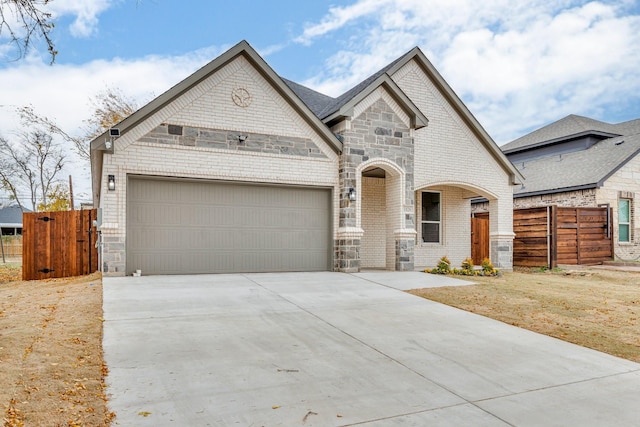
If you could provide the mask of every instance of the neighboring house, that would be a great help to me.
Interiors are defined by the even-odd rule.
[[[409,270],[433,265],[445,254],[457,265],[470,255],[470,200],[474,197],[488,198],[491,212],[491,255],[498,268],[512,268],[512,191],[521,176],[419,49],[415,48],[336,99],[279,77],[244,40],[91,142],[94,205],[102,209],[103,268],[106,274],[123,275],[139,269],[145,274],[294,271],[327,270],[353,272],[366,268]]]
[[[640,193],[640,119],[616,124],[611,124],[575,115],[570,115],[500,147],[525,178],[524,184],[514,187],[514,208],[526,208],[552,205],[572,207],[592,207],[606,205],[613,207],[614,251],[617,259],[636,259],[640,257],[640,216],[636,206]],[[483,210],[479,204],[476,210]]]
[[[6,207],[0,208],[0,228],[3,236],[11,236],[22,235],[23,223],[23,212],[21,208],[17,206],[10,206]]]

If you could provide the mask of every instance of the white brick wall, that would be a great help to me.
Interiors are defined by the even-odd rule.
[[[411,61],[391,76],[401,88],[408,95],[429,120],[428,126],[415,132],[415,159],[414,190],[437,189],[443,190],[443,200],[445,211],[444,237],[442,245],[420,245],[420,233],[418,233],[415,267],[432,266],[441,256],[447,255],[456,265],[470,255],[470,205],[467,197],[472,194],[484,196],[492,201],[492,219],[490,224],[492,239],[512,239],[512,189],[508,174],[491,155],[418,65]]]
[[[103,236],[124,242],[126,230],[126,176],[132,174],[243,181],[329,187],[334,189],[334,224],[338,224],[338,156],[314,131],[243,58],[238,58],[178,99],[174,101],[116,141],[114,155],[105,154],[102,179],[106,190],[107,174],[115,175],[117,189],[113,192],[105,191],[101,194],[100,205],[103,209]],[[311,138],[328,158],[311,158],[288,155],[233,151],[208,148],[148,143],[136,141],[162,123]],[[252,95],[252,102],[248,108],[237,107],[231,99],[231,91],[237,87],[245,87]],[[114,255],[120,263],[124,262],[124,254]]]
[[[422,200],[421,191],[416,191],[417,219],[418,238],[415,254],[415,268],[433,268],[442,256],[447,256],[456,267],[460,265],[465,258],[469,257],[471,252],[470,203],[468,199],[462,198],[466,190],[459,188],[446,186],[429,188],[429,191],[436,191],[441,193],[441,216],[442,220],[441,243],[423,243],[420,236]]]
[[[361,268],[386,268],[386,246],[385,242],[387,238],[386,213],[386,192],[385,179],[379,178],[363,177],[361,185],[362,216],[361,219],[362,228],[364,232],[361,243]]]

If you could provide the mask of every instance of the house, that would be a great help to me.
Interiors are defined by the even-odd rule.
[[[526,179],[523,184],[514,188],[514,208],[527,208],[553,205],[565,207],[585,207],[608,206],[613,207],[614,253],[618,259],[636,259],[640,257],[640,224],[635,205],[640,193],[640,119],[614,124],[607,123],[576,115],[571,115],[543,127],[502,146],[503,151]]]
[[[9,206],[0,208],[0,228],[2,236],[13,236],[22,235],[23,223],[23,211],[20,207],[16,206]]]
[[[470,255],[470,199],[481,196],[488,199],[491,212],[491,255],[498,268],[512,268],[512,185],[521,183],[519,173],[419,49],[413,49],[336,99],[280,77],[244,40],[91,142],[94,205],[102,210],[102,268],[107,275],[127,275],[139,269],[144,274],[295,271],[323,270],[353,272],[366,268],[409,270],[434,265],[444,254],[457,264]]]

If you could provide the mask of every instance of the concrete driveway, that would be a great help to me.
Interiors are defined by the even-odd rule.
[[[377,272],[350,274],[322,272],[310,273],[128,277],[104,279],[104,352],[109,371],[107,379],[111,410],[117,412],[116,426],[377,426],[581,426],[636,425],[640,419],[640,365],[410,295],[398,290],[450,284],[461,285],[460,281],[415,272],[403,273]]]

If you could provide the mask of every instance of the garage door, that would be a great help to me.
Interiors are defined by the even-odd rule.
[[[128,181],[126,257],[127,273],[140,269],[143,274],[171,274],[306,271],[328,270],[330,266],[331,244],[331,191],[327,189],[183,180],[176,180],[130,177]]]

